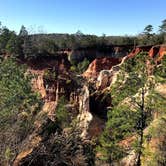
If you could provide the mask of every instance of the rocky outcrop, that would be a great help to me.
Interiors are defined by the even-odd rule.
[[[43,129],[43,125],[47,119],[52,122],[54,122],[56,117],[56,109],[58,101],[61,96],[65,96],[69,104],[65,107],[71,111],[72,111],[74,107],[78,121],[80,122],[79,127],[82,131],[81,136],[83,137],[87,136],[87,132],[89,127],[89,124],[93,118],[89,108],[89,91],[88,86],[83,85],[83,82],[79,87],[77,82],[79,78],[75,78],[70,72],[68,62],[66,63],[64,59],[65,58],[51,60],[45,62],[43,58],[42,61],[38,61],[39,70],[35,65],[37,62],[36,60],[31,60],[29,67],[28,72],[33,75],[32,84],[33,90],[39,93],[43,100],[43,106],[41,110],[37,116],[42,117],[44,116],[46,118],[43,120],[37,118],[33,126],[35,126],[33,132],[28,136],[24,142],[25,144],[20,147],[20,152],[16,157],[14,163],[15,166],[18,166],[21,162],[25,158],[33,152],[33,151],[40,143],[44,139],[43,135],[39,134]],[[78,112],[76,111],[78,108]]]
[[[101,90],[109,86],[110,85],[110,81],[111,81],[113,75],[112,74],[110,70],[104,70],[100,71],[100,72],[98,76],[96,86],[98,90]]]
[[[128,55],[131,49],[133,49],[133,46],[131,45],[125,45],[121,46],[114,46],[113,51],[114,49],[112,56],[113,57],[123,57]]]
[[[101,70],[109,70],[113,67],[111,66],[114,66],[120,63],[121,59],[119,58],[98,58],[94,60],[89,66],[87,70],[83,73],[83,77],[84,77],[90,80],[94,80],[96,79],[98,75]]]
[[[141,52],[147,52],[148,54],[151,58],[155,58],[157,62],[158,61],[159,61],[164,57],[162,56],[166,55],[166,45],[158,45],[154,46],[138,46],[134,49],[133,49],[131,53],[129,53],[127,57],[130,58],[134,57],[136,55]]]
[[[96,80],[96,85],[95,83],[97,90],[102,90],[110,86],[116,81],[118,72],[119,72],[120,68],[121,65],[123,64],[127,57],[123,57],[125,58],[122,58],[121,62],[118,64],[114,66],[112,66],[110,70],[102,70],[100,71]]]
[[[87,86],[85,84],[82,89],[81,96],[80,94],[79,101],[79,114],[77,118],[79,123],[79,127],[82,131],[81,135],[82,137],[86,137],[87,135],[87,131],[89,127],[89,125],[91,121],[93,118],[93,117],[90,111],[89,104],[89,90]]]
[[[162,56],[166,55],[166,45],[157,45],[159,46],[154,46],[150,49],[149,54],[150,57],[158,59],[156,60],[159,61],[164,57]]]
[[[118,73],[120,66],[126,59],[131,58],[138,54],[142,52],[147,52],[147,53],[151,58],[155,58],[156,63],[157,62],[161,60],[166,53],[166,45],[160,45],[156,46],[138,46],[134,49],[126,56],[122,58],[98,58],[93,61],[89,66],[87,70],[83,73],[83,77],[84,77],[90,82],[96,83],[95,84],[98,90],[104,89],[114,82],[115,82],[117,73]],[[149,69],[152,69],[150,68],[154,66],[149,66]],[[118,47],[117,49],[119,49]]]
[[[147,52],[153,47],[151,46],[138,46],[132,50],[127,56],[128,58],[132,58],[133,57],[141,52]]]
[[[36,135],[32,135],[28,138],[31,140],[27,140],[28,142],[29,143],[25,145],[23,150],[19,153],[13,163],[13,166],[18,166],[20,165],[20,161],[30,154],[31,154],[34,148],[38,146],[41,141],[41,137]]]
[[[32,82],[32,87],[34,91],[38,92],[41,96],[43,98],[47,97],[46,96],[46,91],[44,85],[43,74],[44,76],[44,70],[37,70],[29,69],[28,72],[33,75]]]
[[[159,52],[159,59],[157,60],[161,60],[162,59],[165,54],[166,56],[166,45],[164,45],[160,47]]]
[[[155,90],[161,95],[166,98],[166,82],[165,84],[161,84],[157,86]]]
[[[40,117],[44,116],[45,118],[43,122],[42,120],[37,118],[34,123],[34,129],[32,133],[24,140],[24,144],[20,146],[20,151],[18,155],[17,155],[13,164],[14,166],[18,166],[23,159],[27,156],[32,153],[32,152],[39,144],[42,140],[43,139],[41,135],[39,133],[41,132],[43,124],[48,118],[50,122],[51,121],[55,121],[55,113],[58,100],[61,96],[65,94],[69,99],[70,97],[70,93],[72,93],[72,89],[70,86],[72,83],[72,81],[67,82],[68,79],[70,79],[70,74],[69,76],[68,70],[70,66],[68,60],[62,56],[63,57],[55,57],[53,58],[43,57],[40,59],[33,59],[27,62],[29,68],[27,73],[28,73],[32,74],[33,78],[32,79],[32,89],[40,94],[42,98],[44,104],[41,110],[38,114],[37,116]],[[54,77],[54,73],[58,74],[57,75],[56,77],[52,78],[52,73]],[[50,75],[46,74],[49,70]]]

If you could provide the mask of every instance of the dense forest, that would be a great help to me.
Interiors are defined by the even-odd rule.
[[[166,39],[165,40],[166,26],[166,20],[163,20],[161,26],[160,25],[157,33],[153,33],[153,26],[151,25],[147,25],[144,29],[142,33],[137,35],[138,36],[107,36],[103,34],[101,37],[94,35],[88,35],[84,34],[80,31],[78,31],[74,34],[29,34],[27,30],[26,31],[26,27],[22,26],[19,33],[17,35],[16,32],[10,30],[6,27],[2,25],[0,27],[0,50],[1,54],[4,53],[16,56],[23,57],[27,57],[35,55],[43,55],[41,54],[55,55],[58,50],[78,49],[89,48],[93,48],[101,50],[105,50],[109,47],[107,46],[116,45],[130,45],[134,46],[141,45],[154,45],[161,44],[165,43]]]
[[[0,165],[5,166],[13,165],[14,166],[136,166],[162,166],[166,165],[166,89],[166,20],[163,20],[159,28],[157,33],[153,33],[153,25],[147,25],[144,29],[142,33],[135,36],[105,36],[87,35],[79,31],[74,34],[29,34],[26,27],[22,26],[18,34],[2,25],[0,27]],[[157,45],[157,51],[152,49],[152,54],[144,50],[131,56],[130,55],[119,57],[114,56],[108,57],[103,56],[99,57],[93,56],[93,49],[99,51],[99,55],[103,52],[110,52],[110,48],[117,46],[122,46],[126,48],[130,46],[133,48],[141,46],[150,48]],[[89,58],[87,53],[78,63],[71,60],[64,51],[83,50],[84,54],[88,50],[93,58]],[[133,51],[128,49],[127,52]]]

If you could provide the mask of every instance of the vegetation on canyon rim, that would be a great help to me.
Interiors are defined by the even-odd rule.
[[[52,55],[56,55],[57,50],[69,49],[92,48],[97,48],[98,50],[109,51],[107,47],[109,45],[151,45],[162,44],[166,41],[165,37],[166,29],[166,20],[163,20],[161,26],[159,26],[158,33],[153,33],[153,27],[152,25],[148,25],[144,28],[143,32],[136,36],[108,36],[102,35],[104,36],[100,37],[93,35],[86,35],[79,31],[74,34],[68,35],[70,34],[36,34],[28,35],[28,30],[27,32],[26,27],[22,26],[18,35],[13,31],[10,31],[7,27],[3,26],[0,23],[0,53],[4,53],[5,52],[11,55],[23,58],[28,58],[39,55],[46,55],[44,54]]]

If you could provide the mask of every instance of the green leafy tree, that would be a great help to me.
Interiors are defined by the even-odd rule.
[[[97,146],[97,152],[102,155],[98,158],[101,160],[106,161],[110,163],[117,162],[123,157],[126,155],[127,155],[127,153],[126,149],[121,146],[120,146],[119,142],[126,138],[126,137],[131,136],[131,133],[136,131],[134,128],[136,124],[137,117],[134,112],[129,112],[129,107],[125,106],[118,106],[113,109],[108,111],[107,117],[108,115],[108,121],[105,129],[99,140],[100,144],[101,145]]]
[[[22,55],[22,42],[20,38],[19,39],[19,35],[18,37],[13,31],[11,34],[11,36],[6,45],[6,50],[8,53],[9,54],[15,57],[18,57]]]
[[[165,33],[166,31],[166,19],[162,21],[162,25],[160,27],[159,25],[159,30],[161,33]]]
[[[23,39],[23,43],[22,50],[23,48],[22,52],[23,51],[24,58],[28,58],[26,59],[31,58],[32,58],[36,56],[38,51],[36,46],[32,40],[33,39],[29,36],[25,37]]]
[[[152,138],[157,139],[161,138],[163,139],[159,142],[158,142],[156,146],[157,148],[154,154],[153,155],[153,159],[150,164],[161,166],[166,165],[166,129],[165,127],[161,127],[161,126],[165,126],[166,124],[166,116],[162,116],[164,117],[161,117],[158,121],[157,125],[151,128],[151,133],[149,133],[151,137]],[[166,104],[165,105],[166,107]]]
[[[58,47],[55,43],[54,40],[48,39],[50,38],[46,38],[44,39],[38,43],[37,48],[39,53],[44,54],[56,54],[56,52],[57,52],[59,48]]]
[[[153,26],[151,25],[147,25],[144,29],[144,34],[148,35],[152,35],[151,34],[153,30]]]
[[[164,43],[166,42],[166,19],[162,21],[162,25],[160,27],[159,25],[159,30],[161,37],[162,38]]]
[[[1,28],[0,39],[0,48],[1,52],[8,53],[8,54],[13,56],[17,56],[17,57],[23,54],[22,50],[22,46],[23,42],[22,38],[16,35],[17,34],[13,31],[10,31],[8,28],[4,27]]]
[[[7,43],[11,36],[11,33],[9,29],[5,27],[3,27],[1,28],[0,39],[0,51],[5,51],[5,50]]]
[[[20,51],[22,51],[21,58],[31,58],[36,56],[37,54],[37,49],[35,41],[34,43],[34,38],[33,34],[32,36],[29,35],[27,30],[25,26],[21,25],[23,26],[21,28],[18,36],[22,50]]]
[[[139,44],[144,45],[153,45],[154,43],[154,34],[152,33],[153,31],[153,26],[151,25],[147,25],[144,29],[143,33],[141,34],[140,35],[140,39],[137,40],[139,40]]]
[[[83,60],[77,64],[75,59],[74,56],[71,56],[70,61],[72,65],[70,70],[73,71],[74,71],[79,74],[83,73],[88,67],[90,63],[90,62],[87,58],[83,58],[85,59]]]
[[[28,31],[27,31],[25,26],[22,25],[19,33],[19,36],[23,37],[28,36]]]
[[[157,67],[156,65],[155,73],[154,73],[158,81],[161,82],[165,83],[166,75],[166,54],[161,61],[161,62]]]

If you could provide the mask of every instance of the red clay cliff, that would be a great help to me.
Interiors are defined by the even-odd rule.
[[[92,62],[89,66],[87,70],[83,73],[83,76],[88,78],[93,77],[93,78],[97,77],[100,71],[103,70],[109,70],[113,67],[112,66],[119,64],[121,61],[121,59],[119,58],[98,58],[93,61]]]
[[[96,79],[98,75],[101,70],[109,70],[114,66],[120,63],[122,59],[120,58],[110,58],[107,57],[103,58],[97,58],[94,60],[92,62],[89,66],[88,68],[83,74],[84,77],[95,80]],[[142,52],[147,52],[150,57],[155,58],[156,63],[157,62],[161,60],[166,53],[166,45],[158,45],[156,46],[138,46],[132,50],[132,52],[128,54],[126,58],[131,58],[138,54]]]
[[[163,57],[165,54],[166,56],[166,45],[157,45],[155,46],[139,46],[132,50],[132,51],[127,57],[131,58],[138,54],[139,53],[143,52],[147,52],[150,57],[155,58],[156,58],[156,61],[160,61]]]

